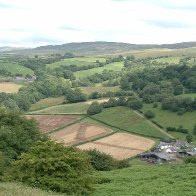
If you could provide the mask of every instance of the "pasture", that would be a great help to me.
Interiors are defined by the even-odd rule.
[[[79,88],[81,89],[83,93],[88,95],[96,91],[97,92],[101,93],[105,93],[109,91],[114,92],[118,91],[120,90],[119,86],[110,87],[100,86],[96,85],[96,86],[81,87]]]
[[[77,57],[75,58],[63,59],[63,60],[49,64],[46,65],[46,69],[47,68],[53,69],[61,66],[62,65],[71,65],[73,64],[79,66],[83,66],[91,64],[96,64],[96,60],[98,60],[100,62],[105,62],[106,59],[105,58],[97,57],[98,58],[94,57]]]
[[[80,119],[80,116],[74,115],[26,115],[26,118],[29,119],[35,119],[38,123],[38,125],[40,129],[43,133],[47,133],[49,132],[60,128],[74,122]]]
[[[62,104],[63,103],[65,98],[63,97],[65,96],[60,96],[62,97],[51,97],[43,99],[31,105],[31,107],[29,111],[41,110],[41,109],[53,106]]]
[[[112,132],[110,129],[95,125],[84,122],[80,122],[63,129],[54,132],[50,134],[49,135],[50,138],[58,142],[60,142],[64,144],[65,145],[73,145],[90,140],[95,139],[95,138],[105,136]]]
[[[24,86],[22,85],[10,82],[3,82],[1,83],[0,84],[0,93],[4,92],[5,93],[17,93],[20,88]]]
[[[81,103],[65,104],[61,105],[53,106],[40,110],[39,110],[32,112],[28,112],[31,114],[86,114],[87,110],[88,110],[89,106],[90,103],[86,102],[81,102]]]
[[[124,63],[122,62],[114,62],[116,63],[111,63],[106,65],[103,67],[99,67],[91,69],[86,70],[78,71],[74,73],[77,79],[92,75],[96,73],[101,73],[105,70],[108,70],[119,71],[124,67]]]
[[[152,140],[142,137],[126,133],[116,133],[114,134],[95,141],[83,144],[78,146],[79,149],[84,150],[96,149],[101,152],[103,152],[107,154],[109,154],[115,158],[121,160],[126,159],[141,153],[148,150],[152,147],[155,142]]]
[[[178,64],[181,58],[182,57],[176,56],[173,56],[169,57],[165,57],[156,59],[154,60],[160,63],[165,63],[174,64]]]
[[[168,136],[162,132],[156,127],[154,126],[147,120],[141,116],[139,115],[129,108],[125,107],[116,107],[112,108],[104,109],[102,113],[97,114],[93,116],[93,118],[102,122],[103,123],[105,123],[110,126],[113,126],[122,130],[132,133],[138,134],[144,136],[159,138],[167,138]]]
[[[23,66],[16,63],[0,62],[0,70],[3,69],[7,70],[8,71],[12,74],[20,74],[24,76],[28,75],[26,74],[32,75],[34,74],[33,70],[32,70],[28,68]]]
[[[185,114],[181,115],[177,115],[177,113],[166,110],[162,110],[159,104],[159,107],[155,108],[154,109],[152,104],[145,104],[142,110],[144,112],[148,110],[150,110],[154,112],[155,114],[155,116],[153,120],[157,122],[162,126],[165,128],[168,127],[178,127],[181,125],[185,128],[192,132],[194,124],[196,123],[196,111],[192,112],[186,112]],[[171,133],[172,135],[172,132]]]

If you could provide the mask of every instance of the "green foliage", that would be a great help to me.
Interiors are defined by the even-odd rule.
[[[58,192],[66,193],[69,195],[86,195],[92,191],[92,186],[93,180],[91,174],[92,169],[87,155],[79,150],[71,147],[65,148],[62,144],[58,144],[51,141],[45,142],[39,142],[26,153],[23,153],[19,159],[13,165],[13,179],[18,180],[34,187],[38,187],[46,190],[50,190]]]
[[[101,112],[102,112],[103,108],[103,106],[97,102],[93,102],[88,109],[87,112],[88,115],[92,115],[97,114]]]
[[[184,162],[187,163],[191,163],[196,164],[196,156],[190,156],[192,157],[188,157],[184,159]]]
[[[66,100],[71,103],[82,102],[87,100],[87,95],[86,95],[83,93],[82,93],[80,89],[73,89],[75,90],[70,90],[68,94],[66,96]]]
[[[98,151],[95,149],[93,150],[91,150],[87,151],[90,156],[90,160],[91,164],[96,170],[101,171],[109,171],[114,169],[121,168],[129,167],[129,162],[128,160],[124,160],[118,161],[120,160],[115,160],[112,156]]]
[[[196,135],[196,123],[193,128],[193,134]]]
[[[144,115],[146,116],[144,117],[150,118],[154,118],[155,116],[154,112],[150,111],[152,110],[147,110],[149,111],[146,111]]]
[[[117,196],[121,195],[126,196],[186,196],[191,196],[195,195],[195,177],[196,175],[195,164],[175,164],[151,165],[142,163],[137,160],[133,160],[132,166],[121,170],[117,170],[102,172],[97,173],[97,177],[104,179],[103,182],[96,185],[96,190],[93,195],[96,196]]]
[[[193,136],[190,134],[189,133],[186,137],[187,142],[190,143],[193,141]]]
[[[0,150],[4,155],[10,159],[16,159],[22,152],[26,152],[36,141],[42,138],[42,137],[37,127],[36,121],[32,120],[27,120],[26,118],[22,117],[21,117],[19,113],[11,112],[0,111]]]

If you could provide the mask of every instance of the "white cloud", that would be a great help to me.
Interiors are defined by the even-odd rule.
[[[35,46],[51,44],[58,44],[70,42],[91,41],[116,41],[134,43],[170,43],[195,40],[196,26],[195,17],[196,19],[196,2],[192,0],[167,0],[163,1],[159,0],[88,0],[39,0],[0,0],[0,46],[6,45],[15,46]]]

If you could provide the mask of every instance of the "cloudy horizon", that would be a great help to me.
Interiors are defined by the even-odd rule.
[[[163,1],[159,0],[85,0],[52,0],[48,1],[44,0],[40,1],[36,0],[0,0],[0,47],[4,46],[21,47],[35,47],[45,45],[53,45],[74,42],[102,41],[132,43],[133,44],[163,44],[196,41],[195,37],[196,33],[196,21],[193,19],[196,18],[196,1],[192,0],[167,0]]]

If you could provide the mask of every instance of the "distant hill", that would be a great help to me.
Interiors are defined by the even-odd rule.
[[[179,49],[194,47],[196,47],[196,42],[187,42],[171,44],[164,44],[160,45],[152,44],[133,44],[117,42],[106,42],[102,41],[100,42],[78,42],[68,43],[60,45],[52,45],[42,46],[32,49],[26,49],[18,51],[17,50],[13,51],[17,53],[30,54],[36,54],[57,53],[64,53],[62,54],[69,52],[73,53],[76,55],[89,55],[116,54],[120,53],[129,52],[133,50],[146,49],[158,48]],[[4,49],[2,48],[5,52],[5,47]],[[12,51],[14,50],[13,48]]]

